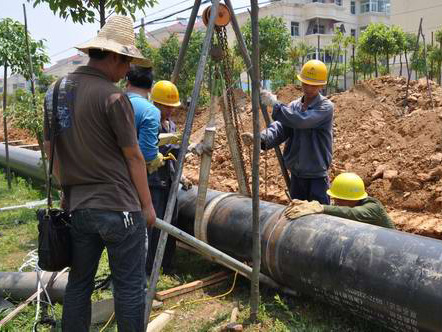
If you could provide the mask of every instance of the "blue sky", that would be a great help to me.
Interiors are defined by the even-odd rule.
[[[26,6],[28,24],[28,28],[31,34],[34,39],[46,39],[46,47],[53,63],[57,60],[73,55],[77,52],[73,47],[94,37],[99,29],[99,23],[90,24],[88,23],[82,25],[73,23],[69,18],[65,20],[52,13],[47,4],[40,4],[34,9],[31,3],[25,2]],[[136,13],[137,24],[141,18],[146,15],[145,21],[156,19],[191,6],[195,2],[192,0],[159,0],[157,5],[152,8],[146,8],[145,13],[140,12]],[[9,17],[24,23],[22,4],[23,6],[24,1],[12,0],[0,0],[0,19]],[[250,0],[233,0],[235,8],[250,4]],[[146,30],[153,30],[172,23],[149,25]],[[167,19],[167,21],[177,17],[188,17],[190,14],[190,10]]]

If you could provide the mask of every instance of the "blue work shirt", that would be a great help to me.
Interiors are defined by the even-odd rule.
[[[310,104],[305,111],[302,110],[303,104],[303,97],[296,100],[288,105],[278,104],[274,105],[272,116],[275,121],[266,129],[261,132],[261,149],[267,149],[273,148],[286,141],[286,143],[283,155],[285,164],[292,174],[301,178],[312,178],[325,177],[332,161],[333,129],[333,114],[334,108],[333,103],[323,96],[319,94]]]
[[[127,92],[127,94],[134,110],[135,118],[135,124],[139,146],[146,162],[155,159],[159,150],[157,145],[158,143],[158,136],[160,128],[160,119],[161,117],[160,110],[144,97],[136,93],[131,92]]]

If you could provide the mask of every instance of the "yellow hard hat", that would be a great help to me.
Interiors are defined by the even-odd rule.
[[[309,85],[323,85],[327,84],[327,67],[322,61],[318,60],[310,60],[303,65],[300,75],[297,75],[297,78],[302,82]]]
[[[353,173],[342,173],[337,176],[331,184],[331,189],[327,190],[327,194],[333,198],[345,200],[349,200],[354,201],[363,199],[368,196],[366,192],[363,180],[357,174]]]
[[[153,101],[163,105],[177,107],[181,105],[179,98],[179,93],[177,87],[170,81],[163,80],[156,82],[152,89],[151,98]]]

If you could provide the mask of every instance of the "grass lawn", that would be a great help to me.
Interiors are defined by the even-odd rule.
[[[223,298],[213,299],[208,298],[226,293],[232,287],[233,275],[228,280],[214,287],[197,291],[188,296],[165,301],[163,307],[153,313],[158,314],[165,309],[173,308],[177,311],[174,319],[167,325],[164,331],[193,331],[197,332],[212,331],[219,331],[220,326],[228,322],[232,308],[238,306],[240,310],[238,322],[244,324],[244,331],[284,331],[327,332],[332,331],[373,332],[385,330],[371,323],[342,311],[335,307],[318,302],[311,298],[302,296],[298,297],[287,296],[265,287],[261,287],[261,300],[258,324],[249,324],[247,320],[250,312],[249,299],[250,288],[248,280],[238,277],[233,291]],[[38,232],[34,209],[20,209],[0,213],[0,271],[17,271],[23,263],[27,254],[32,250],[36,249]],[[158,285],[158,290],[167,289],[188,282],[206,277],[222,269],[220,266],[206,261],[197,255],[178,249],[175,258],[175,273],[170,276],[161,275]],[[20,177],[14,178],[12,191],[8,191],[3,173],[0,173],[0,207],[17,205],[32,201],[43,199],[45,195],[44,191],[30,184]],[[32,331],[36,307],[35,304],[31,304],[10,322],[2,331]],[[96,278],[101,278],[109,274],[106,251],[104,251]],[[110,290],[95,291],[92,298],[95,301],[112,297]],[[56,304],[55,310],[58,323],[61,317],[62,305]],[[117,331],[116,325],[113,321],[105,331]],[[104,325],[94,326],[90,331],[101,331]],[[0,315],[0,319],[6,316],[5,312]],[[38,331],[50,331],[43,328]]]

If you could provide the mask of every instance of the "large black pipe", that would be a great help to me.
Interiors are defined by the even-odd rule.
[[[382,325],[393,331],[442,331],[442,241],[326,215],[313,215],[300,218],[295,221],[289,221],[281,214],[285,206],[261,201],[260,210],[260,221],[262,232],[262,267],[271,278],[292,289],[315,296]],[[187,231],[193,232],[213,246],[240,259],[251,260],[252,244],[252,214],[250,198],[210,191],[206,203],[205,217],[202,225],[192,226],[195,210],[196,190],[179,192],[179,217],[181,225],[187,225]]]
[[[319,297],[328,302],[342,306],[347,310],[383,325],[393,331],[442,331],[442,241],[325,215],[310,215],[290,222],[281,215],[285,206],[261,201],[260,206],[260,221],[262,233],[262,265],[265,272],[275,280],[289,288]],[[179,222],[182,228],[213,246],[242,260],[251,260],[252,238],[252,215],[250,198],[213,191],[208,192],[203,220],[200,225],[193,226],[197,191],[195,187],[188,191],[180,191],[178,196],[179,208]],[[22,174],[30,176],[39,168],[37,163],[24,163],[29,168],[20,170]],[[14,169],[17,156],[14,147],[11,151],[11,164]],[[0,149],[0,165],[4,150]],[[24,155],[36,154],[33,150]]]

